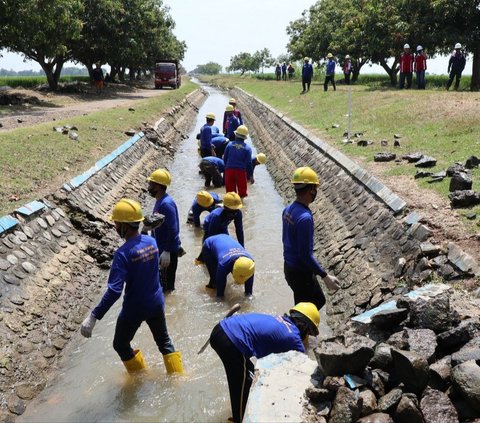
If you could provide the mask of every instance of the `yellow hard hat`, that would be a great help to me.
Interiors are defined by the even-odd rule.
[[[327,56],[327,58],[333,58],[333,54],[332,53],[328,53]]]
[[[257,160],[259,164],[265,164],[266,160],[266,155],[263,153],[259,153],[256,157]]]
[[[227,104],[225,111],[228,112],[232,112],[234,111],[234,107],[233,106],[229,104],[228,106]]]
[[[157,169],[146,179],[150,182],[153,182],[161,185],[168,186],[171,184],[171,176],[169,172],[165,169]]]
[[[234,98],[230,98],[229,103],[230,104],[236,104],[236,99]]]
[[[245,139],[248,137],[248,128],[244,125],[240,125],[234,133],[236,137],[240,138]]]
[[[207,113],[206,115],[206,119],[209,119],[216,120],[215,114],[213,113]]]
[[[320,185],[320,183],[317,174],[309,167],[301,167],[296,169],[293,175],[291,182],[294,184],[309,184]]]
[[[304,57],[304,61],[309,61],[310,60],[309,57]]]
[[[211,206],[214,202],[214,200],[212,196],[209,192],[205,191],[199,191],[196,196],[197,203],[201,206],[207,208]]]
[[[320,314],[317,308],[313,303],[307,302],[301,302],[297,304],[290,310],[290,314],[293,311],[297,311],[309,319],[312,324],[313,322],[313,327],[315,335],[319,335],[319,331],[318,327],[320,323]]]
[[[243,256],[236,259],[232,271],[232,275],[236,283],[240,284],[244,284],[254,273],[255,269],[255,264],[253,260],[247,257]]]
[[[225,207],[232,210],[237,210],[242,208],[243,206],[240,196],[235,192],[229,192],[224,195],[223,203],[224,207]]]
[[[140,222],[144,220],[143,211],[142,213],[141,205],[136,201],[128,199],[122,199],[114,206],[110,220],[117,222],[131,223],[134,222]]]

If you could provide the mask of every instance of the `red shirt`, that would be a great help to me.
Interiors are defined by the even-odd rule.
[[[412,53],[401,53],[400,58],[400,72],[403,73],[409,73],[413,72],[413,69],[414,57]]]
[[[415,56],[415,70],[416,72],[421,71],[423,71],[427,69],[427,57],[425,53],[420,53]]]

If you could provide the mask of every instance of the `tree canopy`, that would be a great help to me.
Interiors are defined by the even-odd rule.
[[[197,65],[197,67],[193,70],[193,74],[194,73],[206,75],[216,75],[220,73],[223,67],[219,64],[214,62],[208,62],[208,63],[201,65]]]
[[[84,64],[90,73],[95,63],[108,63],[112,69],[112,74],[123,76],[125,69],[129,68],[131,78],[137,71],[150,70],[155,62],[163,59],[182,60],[186,49],[185,43],[177,39],[173,33],[175,23],[161,0],[41,0],[41,13],[36,13],[39,7],[39,0],[0,0],[2,11],[0,18],[0,46],[14,52],[22,53],[25,57],[37,62],[45,72],[51,89],[56,89],[63,65],[67,61],[71,60]]]

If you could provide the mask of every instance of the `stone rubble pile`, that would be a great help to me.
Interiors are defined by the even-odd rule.
[[[337,423],[371,422],[420,423],[438,423],[473,422],[480,417],[480,321],[478,317],[461,316],[462,310],[455,310],[451,305],[448,285],[435,284],[397,298],[353,320],[342,335],[324,339],[314,351],[319,366],[312,379],[314,383],[304,392],[309,401],[305,413],[305,421]]]

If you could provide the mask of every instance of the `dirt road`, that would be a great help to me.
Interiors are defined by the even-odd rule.
[[[103,94],[97,96],[94,91],[88,86],[83,87],[81,92],[69,94],[43,92],[24,89],[12,89],[7,93],[37,97],[41,105],[4,106],[0,108],[0,132],[2,132],[46,122],[50,122],[112,108],[133,106],[138,101],[168,93],[171,90],[156,90],[148,87],[136,88],[121,84],[110,84],[105,90]]]

